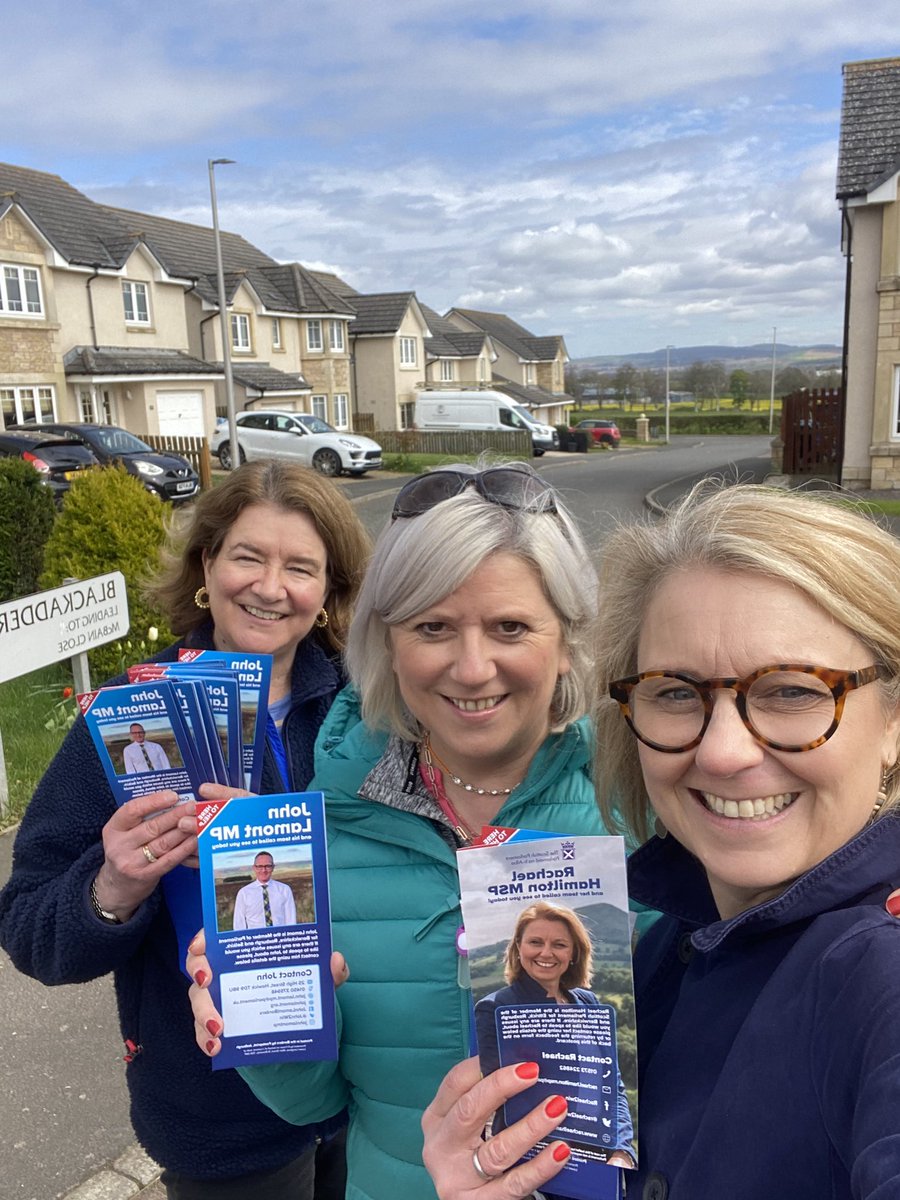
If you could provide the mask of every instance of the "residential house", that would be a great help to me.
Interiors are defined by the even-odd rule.
[[[431,333],[423,309],[412,291],[392,293],[354,294],[348,298],[356,313],[350,331],[352,342],[354,389],[361,428],[390,430],[411,427],[417,391],[422,389],[426,362],[425,344]]]
[[[215,368],[191,354],[184,316],[184,293],[194,285],[116,218],[57,176],[0,163],[0,404],[4,425],[26,420],[99,420],[120,423],[138,433],[202,433],[213,422]]]
[[[276,408],[312,412],[341,429],[350,428],[350,342],[347,328],[355,313],[350,305],[300,264],[280,264],[237,235],[221,233],[222,255],[236,408]],[[214,238],[212,229],[140,213],[110,209],[183,271],[193,277],[196,285],[185,295],[185,315],[192,352],[201,359],[223,364]],[[216,401],[219,414],[225,411],[224,383]]]
[[[452,307],[445,315],[447,321],[461,331],[480,331],[487,335],[496,358],[492,365],[491,385],[530,409],[542,421],[551,425],[566,423],[566,409],[575,402],[565,391],[564,367],[569,360],[562,335],[537,336],[504,314]]]
[[[846,405],[842,483],[851,489],[900,490],[900,195],[900,57],[845,63],[836,195],[842,209],[842,246],[848,262],[845,301],[845,355],[844,372]]]
[[[424,389],[453,389],[484,388],[492,386],[492,365],[497,357],[489,337],[483,330],[463,331],[429,307],[422,304],[422,310],[428,323],[431,336],[425,339],[425,372]]]

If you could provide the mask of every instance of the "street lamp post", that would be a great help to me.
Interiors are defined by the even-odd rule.
[[[666,345],[666,374],[665,397],[665,441],[668,445],[670,441],[670,352],[674,347],[671,345]]]
[[[222,345],[227,419],[229,428],[229,440],[231,451],[231,470],[236,469],[239,465],[240,456],[238,446],[231,353],[231,341],[226,299],[215,181],[215,166],[220,165],[230,165],[235,161],[225,158],[208,160],[209,178],[217,272],[218,299]]]
[[[777,327],[773,327],[772,359],[771,368],[770,394],[769,417],[769,435],[773,434],[774,416],[774,401],[775,387],[776,365],[776,347]]]

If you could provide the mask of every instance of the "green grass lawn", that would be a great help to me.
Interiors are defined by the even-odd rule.
[[[9,795],[9,810],[0,816],[0,829],[19,821],[36,786],[66,733],[64,717],[77,711],[74,697],[63,702],[63,689],[72,686],[71,672],[66,664],[57,664],[0,684],[0,731],[2,735]]]

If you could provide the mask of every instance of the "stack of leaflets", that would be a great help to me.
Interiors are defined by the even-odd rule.
[[[193,798],[204,781],[258,792],[260,786],[266,733],[266,719],[271,656],[182,650],[180,661],[139,664],[128,670],[129,684],[99,689],[77,697],[117,803],[164,789],[172,789],[185,799]]]
[[[636,1166],[637,1082],[631,944],[623,838],[599,836],[560,837],[531,831],[486,827],[477,841],[457,854],[478,1048],[484,1074],[503,1066],[531,1060],[540,1066],[537,1083],[505,1104],[492,1120],[493,1133],[516,1121],[555,1094],[564,1096],[568,1105],[567,1116],[552,1136],[566,1140],[573,1153],[563,1169],[546,1187],[551,1194],[583,1200],[616,1200],[622,1193],[619,1166]]]

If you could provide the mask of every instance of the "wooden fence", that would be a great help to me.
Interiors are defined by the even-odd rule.
[[[517,456],[530,457],[532,453],[532,441],[530,433],[523,430],[507,431],[462,431],[380,430],[370,434],[386,454],[440,454],[449,456],[474,455],[487,451],[508,457]]]
[[[784,444],[782,471],[788,475],[815,475],[839,479],[843,453],[844,415],[844,398],[842,389],[802,389],[782,398],[781,436]]]
[[[140,437],[153,449],[161,453],[171,452],[180,455],[189,461],[199,475],[201,488],[205,490],[211,486],[212,479],[211,470],[211,459],[208,440],[204,437],[192,437],[164,435],[141,434]]]

